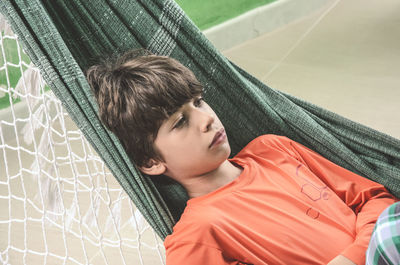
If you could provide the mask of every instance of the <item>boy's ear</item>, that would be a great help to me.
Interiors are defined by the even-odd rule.
[[[164,163],[160,161],[157,161],[153,159],[151,159],[148,164],[139,168],[143,173],[150,175],[159,175],[163,174],[166,170],[166,167]]]

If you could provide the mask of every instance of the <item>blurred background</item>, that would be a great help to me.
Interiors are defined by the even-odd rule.
[[[177,1],[198,26],[203,29],[205,34],[224,55],[271,87],[298,97],[337,113],[343,116],[400,139],[400,30],[400,2],[395,0],[370,1],[352,0],[287,1],[283,0],[271,1],[210,1],[209,11],[205,1]],[[239,10],[246,11],[240,17],[235,16]]]

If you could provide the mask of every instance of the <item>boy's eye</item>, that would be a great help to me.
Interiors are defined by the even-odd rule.
[[[178,121],[174,126],[174,128],[179,128],[186,124],[187,119],[186,118],[185,116],[181,116],[181,117]]]
[[[200,107],[202,104],[204,100],[202,97],[198,97],[200,98],[195,99],[193,104],[194,104],[195,107]]]

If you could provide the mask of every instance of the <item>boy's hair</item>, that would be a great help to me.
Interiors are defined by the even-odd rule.
[[[152,55],[148,51],[141,50],[137,51],[131,51],[113,60],[108,60],[101,64],[90,67],[86,73],[88,80],[99,106],[99,116],[104,125],[119,138],[131,160],[135,162],[138,167],[151,166],[150,160],[163,161],[162,156],[154,146],[154,142],[161,124],[183,105],[202,93],[202,86],[191,71],[177,61],[169,57]]]

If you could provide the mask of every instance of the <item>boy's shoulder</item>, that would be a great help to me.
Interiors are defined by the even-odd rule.
[[[275,135],[271,134],[268,134],[257,137],[249,143],[238,153],[230,161],[240,164],[246,164],[251,162],[249,161],[258,161],[257,164],[262,160],[268,159],[271,162],[273,162],[290,157],[300,161],[302,161],[297,150],[301,145],[285,136]]]
[[[254,154],[262,154],[269,151],[273,150],[277,150],[290,153],[291,147],[293,141],[285,136],[276,135],[272,134],[266,134],[257,137],[247,144],[236,156],[242,156],[249,153]]]
[[[288,137],[279,135],[271,134],[266,134],[259,136],[252,140],[248,145],[252,145],[261,144],[265,145],[278,146],[283,143],[291,142],[291,141]]]

